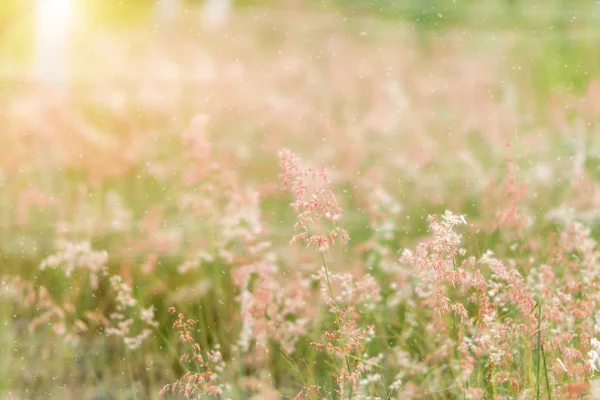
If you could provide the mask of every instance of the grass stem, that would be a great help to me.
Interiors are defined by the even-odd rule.
[[[536,378],[536,382],[537,390],[536,399],[539,400],[540,398],[540,382],[541,360],[541,305],[538,301],[538,318],[537,341],[537,349]]]

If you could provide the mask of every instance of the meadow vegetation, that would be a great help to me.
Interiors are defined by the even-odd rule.
[[[153,32],[145,21],[118,27],[79,26],[74,41],[72,79],[68,94],[60,96],[32,80],[23,70],[21,57],[3,57],[0,104],[0,398],[144,399],[148,398],[293,399],[600,399],[600,382],[593,376],[600,366],[600,62],[596,18],[591,3],[567,13],[558,1],[538,13],[490,6],[465,5],[458,11],[428,13],[428,22],[394,18],[393,7],[370,12],[297,4],[272,8],[243,8],[222,30],[202,31],[193,7],[170,32]],[[486,25],[481,10],[498,10],[498,23]],[[456,16],[438,27],[434,19]]]

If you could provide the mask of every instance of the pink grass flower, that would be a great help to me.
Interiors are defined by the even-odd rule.
[[[347,232],[337,225],[343,213],[331,188],[331,183],[328,179],[325,170],[306,169],[301,167],[299,158],[289,150],[285,149],[279,152],[279,160],[282,171],[279,176],[283,189],[289,189],[295,198],[295,201],[291,203],[292,208],[297,215],[295,226],[296,233],[290,243],[301,241],[318,251],[326,251],[340,238],[345,244],[349,239]]]

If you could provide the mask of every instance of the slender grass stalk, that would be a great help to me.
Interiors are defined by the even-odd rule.
[[[457,357],[459,365],[459,382],[462,377],[462,359],[459,348],[458,349],[459,335],[458,329],[456,323],[456,319],[454,310],[452,310],[452,317],[453,327],[456,337],[457,345],[455,348],[455,357]],[[454,271],[457,271],[456,261],[454,257],[452,259]],[[465,399],[467,398],[467,394],[463,389],[463,395]],[[468,388],[468,381],[466,384],[466,388]],[[458,290],[456,287],[456,291],[458,295]]]
[[[324,257],[323,252],[320,252],[321,257],[326,276],[328,288],[331,299],[333,300],[333,293],[328,271]],[[335,362],[333,359],[331,364],[330,381],[330,393],[333,394],[334,390],[334,382]],[[336,317],[336,321],[338,322],[338,326],[339,326],[339,322]]]
[[[536,380],[536,384],[537,388],[536,395],[536,399],[539,400],[540,398],[540,382],[541,360],[541,305],[538,301],[538,318],[537,341],[537,347]]]
[[[137,400],[137,397],[135,383],[133,373],[131,358],[131,354],[127,349],[127,366],[129,378],[130,382],[132,386],[132,392],[133,400]]]
[[[489,368],[489,382],[491,386],[492,394],[492,398],[495,398],[496,394],[496,387],[493,380],[494,380],[494,376],[495,364],[492,363],[488,368]]]
[[[546,383],[547,390],[548,400],[551,400],[551,390],[549,380],[547,367],[545,354],[543,346],[541,346],[542,357],[543,359],[544,368]]]
[[[146,369],[146,374],[148,381],[148,385],[149,391],[153,391],[156,386],[155,367],[153,363],[152,362],[148,362],[148,358],[147,355],[143,355],[144,363],[146,365],[151,365],[152,367]]]
[[[320,253],[322,262],[326,275],[327,283],[330,296],[332,301],[334,301],[333,292],[328,270],[324,256],[323,252],[321,250]],[[351,374],[351,370],[348,358],[346,354],[344,356],[348,373]],[[336,316],[336,321],[339,329],[341,332],[341,325],[339,316]],[[353,390],[351,386],[350,390],[350,394],[349,398],[352,398],[352,392]],[[345,344],[342,338],[342,347],[345,347]],[[332,378],[333,380],[333,373]]]
[[[301,372],[299,367],[295,360],[287,354],[280,348],[279,353],[282,357],[290,366],[294,372],[296,372],[301,381],[302,381],[303,387],[308,387],[308,385],[302,373]],[[309,375],[310,375],[314,383],[314,379],[309,370]]]

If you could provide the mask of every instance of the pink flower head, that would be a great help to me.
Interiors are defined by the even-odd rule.
[[[290,243],[301,241],[319,251],[325,251],[340,238],[346,243],[349,239],[346,231],[336,225],[342,216],[343,211],[338,205],[336,198],[331,189],[331,183],[327,178],[325,170],[304,169],[300,165],[300,159],[290,151],[284,148],[279,154],[280,166],[283,172],[279,175],[283,189],[289,189],[296,199],[291,205],[297,215],[295,227],[296,232]]]

